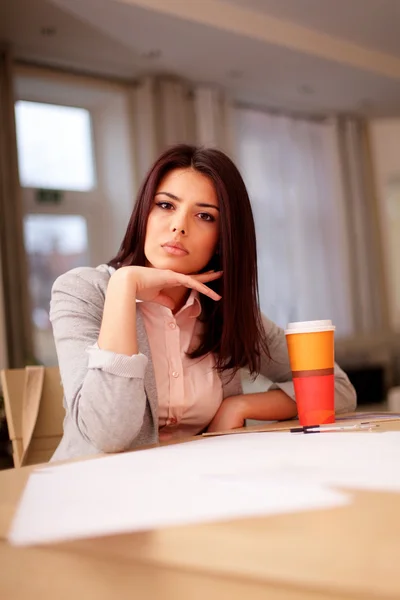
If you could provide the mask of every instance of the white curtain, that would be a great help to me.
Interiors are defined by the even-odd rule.
[[[352,308],[348,249],[345,219],[344,200],[337,149],[335,124],[299,120],[241,108],[236,111],[238,161],[250,193],[256,225],[259,267],[260,297],[262,310],[283,328],[288,322],[297,320],[332,319],[337,328],[337,336],[351,335],[354,327]]]

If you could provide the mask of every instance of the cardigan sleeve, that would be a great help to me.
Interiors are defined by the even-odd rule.
[[[99,349],[97,341],[101,325],[105,297],[104,293],[96,283],[97,273],[95,269],[81,268],[71,271],[59,277],[53,285],[50,309],[50,315],[62,382],[64,389],[64,402],[66,410],[76,425],[82,437],[102,452],[115,452],[122,451],[130,447],[142,426],[146,404],[146,395],[144,387],[144,376],[148,360],[143,354],[126,356]]]
[[[281,389],[295,401],[294,389],[285,335],[283,330],[262,314],[262,320],[270,355],[270,359],[267,355],[262,355],[260,373],[274,383],[274,386]],[[335,412],[337,413],[354,411],[356,407],[356,393],[345,372],[335,363],[334,369],[335,383]]]

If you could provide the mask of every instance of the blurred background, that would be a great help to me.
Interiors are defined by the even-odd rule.
[[[22,366],[32,361],[52,366],[56,360],[48,314],[51,286],[58,275],[75,266],[101,264],[116,255],[143,175],[162,149],[176,141],[219,146],[235,160],[248,186],[256,220],[261,310],[282,327],[289,321],[330,318],[336,323],[336,357],[357,387],[360,404],[386,403],[388,391],[400,382],[400,2],[393,0],[0,0],[0,368]]]

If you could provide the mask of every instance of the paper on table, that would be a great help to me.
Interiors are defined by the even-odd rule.
[[[52,467],[36,472],[30,477],[9,536],[10,541],[16,544],[29,544],[149,529],[166,526],[341,506],[349,501],[349,496],[332,490],[329,486],[400,491],[400,432],[381,433],[327,433],[310,435],[281,433],[271,433],[209,438],[192,442],[108,457],[97,460]]]
[[[244,479],[268,477],[274,476],[274,482],[306,483],[357,489],[393,491],[400,492],[400,432],[370,433],[336,433],[309,434],[308,435],[284,433],[256,433],[245,436],[231,436],[223,438],[207,438],[210,452],[212,442],[216,450],[223,447],[226,454],[235,456],[235,465],[226,466],[225,477]],[[251,465],[246,462],[250,452],[254,458]],[[225,439],[223,446],[218,443]]]
[[[256,433],[280,431],[288,431],[292,428],[300,425],[296,419],[291,421],[272,421],[259,423],[255,425],[251,424],[249,427],[213,432],[206,432],[201,435],[204,437],[209,437],[235,435],[247,435],[250,433]],[[360,423],[364,422],[373,423],[378,423],[386,421],[400,421],[400,413],[382,412],[375,412],[373,413],[357,413],[341,416],[336,416],[336,422],[349,421],[352,423]]]
[[[373,412],[369,413],[359,413],[355,415],[351,415],[339,416],[336,417],[336,421],[350,420],[371,421],[377,422],[381,421],[394,420],[392,421],[400,420],[400,413],[390,412]]]
[[[263,452],[258,456],[260,437],[256,443],[245,448],[246,458],[242,453],[242,445],[227,448],[223,438],[217,446],[213,443],[217,438],[104,458],[92,461],[52,467],[35,472],[29,479],[9,535],[9,540],[15,544],[45,543],[85,537],[145,530],[167,526],[334,507],[345,504],[349,501],[346,494],[327,489],[317,483],[285,480],[276,476],[276,470],[267,471],[271,456]]]

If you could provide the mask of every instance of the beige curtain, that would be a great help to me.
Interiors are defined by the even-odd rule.
[[[22,209],[18,173],[17,151],[14,112],[13,81],[13,67],[11,51],[6,47],[0,45],[0,250],[2,279],[0,283],[4,304],[5,335],[7,347],[7,360],[9,367],[14,368],[24,366],[32,357],[32,351],[30,330],[26,259],[23,244]]]
[[[133,135],[135,151],[137,178],[141,181],[149,168],[163,150],[174,143],[193,143],[194,139],[193,134],[194,125],[191,110],[190,94],[186,83],[178,79],[148,76],[144,78],[136,84],[132,90],[132,99]]]
[[[367,125],[363,119],[344,118],[337,120],[337,129],[343,180],[343,191],[345,199],[346,217],[350,254],[350,266],[355,333],[365,334],[384,331],[388,329],[387,295],[383,273],[379,223],[373,176],[373,167],[370,152]]]
[[[178,78],[147,76],[137,83],[132,90],[133,136],[135,148],[137,178],[140,182],[150,166],[163,150],[176,143],[191,143],[208,146],[216,146],[232,156],[234,148],[233,131],[233,107],[220,91],[208,86],[192,86],[187,82]]]
[[[196,142],[200,145],[218,147],[232,157],[235,153],[235,138],[234,134],[235,126],[235,118],[233,105],[221,90],[208,86],[196,86],[193,93],[194,99],[194,109],[196,129]]]

